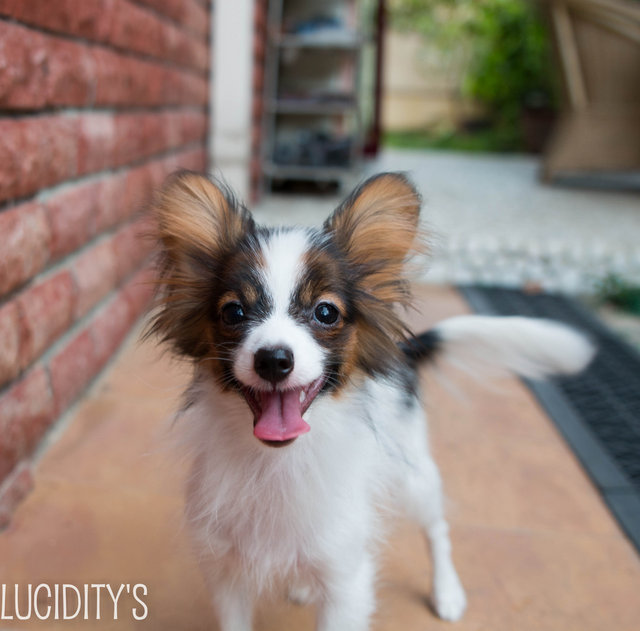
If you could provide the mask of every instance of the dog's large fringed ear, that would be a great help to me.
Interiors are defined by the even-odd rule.
[[[420,243],[418,232],[421,201],[420,195],[406,177],[400,173],[383,173],[369,179],[359,186],[337,209],[325,224],[325,229],[339,248],[357,270],[362,283],[382,300],[391,302],[404,301],[398,282],[404,277],[403,268],[407,258]]]
[[[382,373],[392,368],[400,354],[398,342],[406,338],[407,330],[394,305],[409,303],[411,295],[405,269],[405,263],[414,250],[421,247],[419,228],[420,196],[405,176],[397,173],[385,173],[367,180],[348,197],[325,223],[325,233],[347,262],[355,316],[358,322],[355,362],[369,374]]]
[[[184,263],[191,257],[199,258],[203,255],[215,255],[237,242],[254,225],[249,212],[237,203],[231,191],[223,184],[214,182],[203,176],[193,172],[181,171],[170,176],[158,193],[153,204],[153,211],[157,220],[158,232],[168,258],[174,264]]]
[[[184,171],[170,176],[155,197],[151,209],[156,221],[157,237],[161,245],[162,255],[158,271],[158,282],[160,289],[158,305],[147,329],[147,335],[158,334],[162,340],[169,341],[180,354],[196,358],[204,356],[211,348],[209,312],[207,301],[215,287],[219,268],[240,241],[254,230],[254,224],[249,211],[236,202],[229,189],[198,174]]]

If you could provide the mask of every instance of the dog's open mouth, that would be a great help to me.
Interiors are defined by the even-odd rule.
[[[310,427],[302,417],[324,385],[325,377],[323,376],[305,386],[283,391],[276,390],[266,391],[258,391],[243,387],[242,392],[254,415],[254,435],[267,445],[280,447],[289,444],[299,436],[310,431]]]

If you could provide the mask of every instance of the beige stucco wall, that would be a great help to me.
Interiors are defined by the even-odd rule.
[[[385,38],[385,55],[383,69],[382,124],[384,130],[393,131],[439,126],[443,127],[452,126],[469,112],[472,105],[460,97],[459,91],[464,63],[464,56],[460,53],[456,59],[453,55],[445,56],[427,45],[422,37],[416,34],[398,32],[388,28]]]

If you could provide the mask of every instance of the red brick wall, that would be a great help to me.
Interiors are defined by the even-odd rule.
[[[206,154],[209,48],[209,1],[197,0],[0,0],[0,523],[6,523],[11,510],[31,486],[31,460],[44,435],[101,370],[147,305],[151,292],[148,244],[138,239],[146,220],[140,212],[151,189],[177,167],[205,170]]]

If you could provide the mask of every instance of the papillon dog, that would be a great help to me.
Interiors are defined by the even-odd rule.
[[[187,488],[186,513],[222,631],[251,631],[253,604],[258,596],[281,585],[295,601],[317,604],[318,631],[366,631],[375,607],[376,550],[383,531],[380,507],[394,505],[417,520],[429,541],[433,566],[433,607],[446,620],[459,620],[466,607],[466,596],[453,564],[439,472],[430,454],[418,379],[419,366],[440,357],[456,359],[482,379],[492,366],[537,379],[553,373],[575,373],[584,367],[594,354],[591,344],[575,331],[555,322],[517,317],[458,316],[444,321],[429,332],[414,337],[406,328],[399,309],[411,299],[406,262],[421,247],[420,196],[404,174],[382,173],[361,184],[318,229],[260,227],[224,184],[194,173],[181,171],[170,178],[156,196],[153,208],[163,255],[159,276],[164,289],[150,329],[194,365],[193,381],[185,394],[178,427],[194,460]]]

